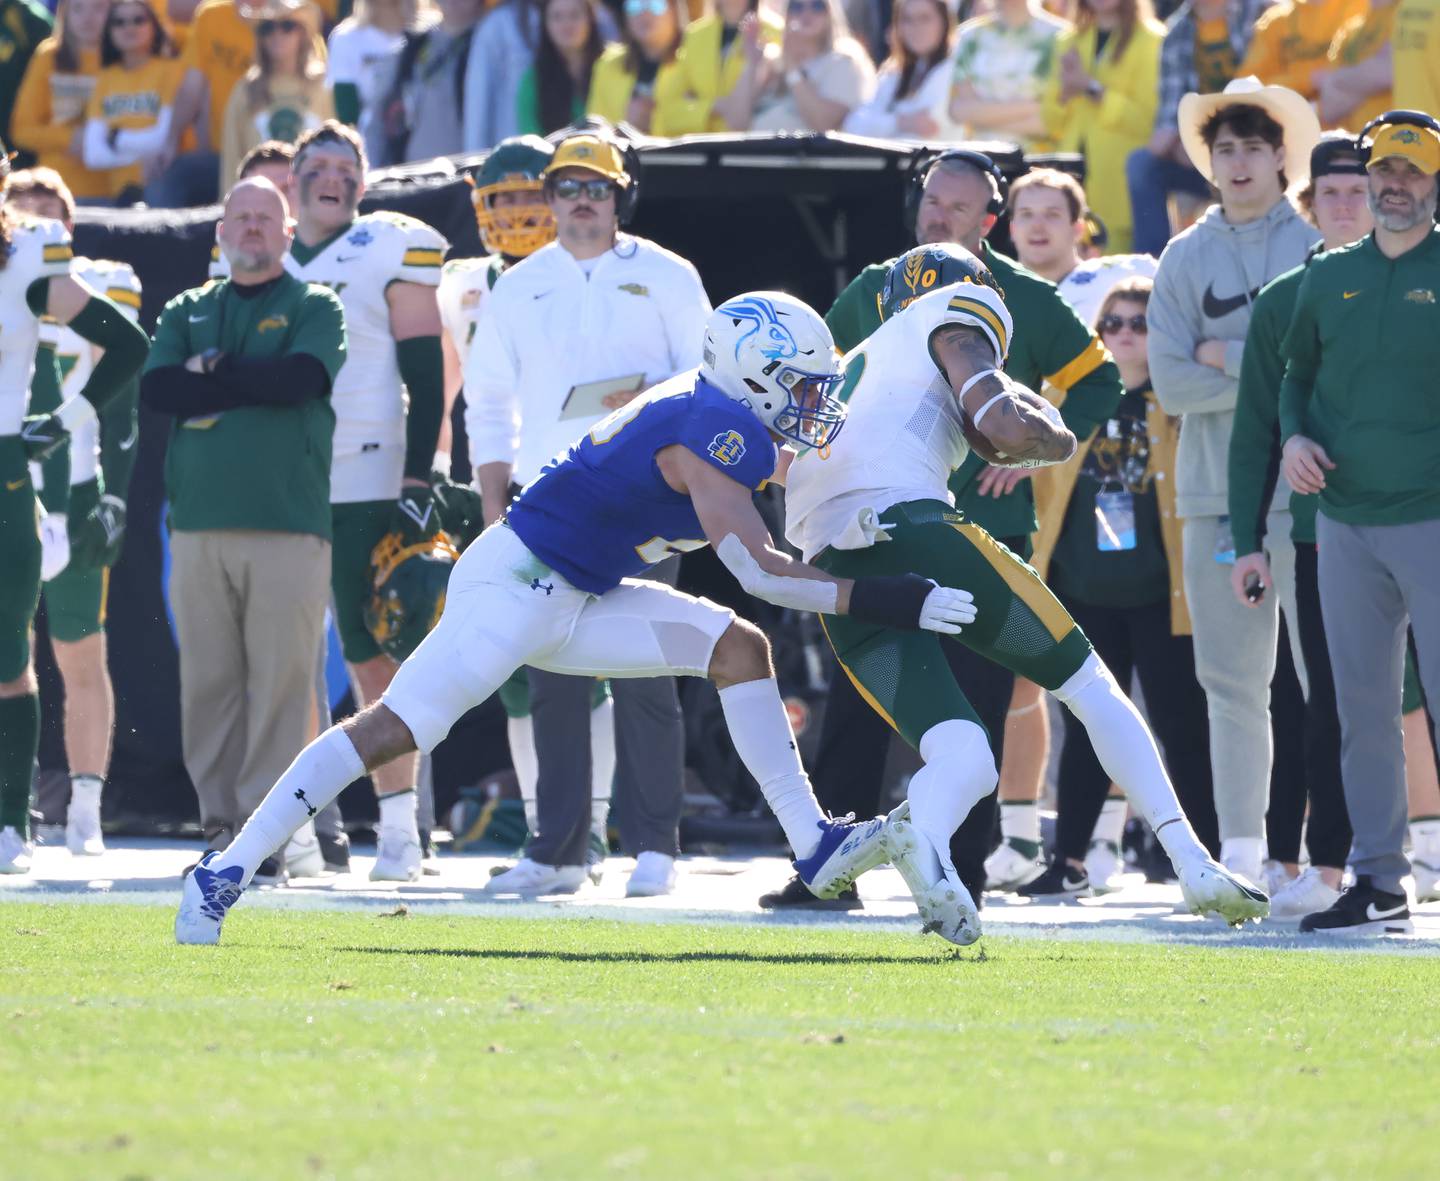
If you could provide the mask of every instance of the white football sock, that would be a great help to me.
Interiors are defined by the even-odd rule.
[[[1098,656],[1092,653],[1081,668],[1053,694],[1083,723],[1102,768],[1126,794],[1131,804],[1151,828],[1173,862],[1208,856],[1179,805],[1154,740],[1143,719]]]
[[[1093,831],[1092,841],[1106,841],[1119,848],[1122,842],[1127,812],[1127,801],[1122,797],[1111,796],[1105,800]]]
[[[774,677],[731,685],[717,691],[731,738],[739,757],[760,786],[765,799],[782,826],[796,859],[808,856],[819,844],[819,824],[825,819],[802,764],[792,730]]]
[[[974,806],[996,788],[998,777],[993,756],[983,729],[971,721],[956,719],[935,725],[922,736],[919,747],[924,766],[911,777],[907,790],[911,820],[917,830],[927,836],[948,868],[953,869],[949,850],[951,838]]]
[[[590,733],[592,761],[591,831],[602,835],[606,832],[616,765],[616,747],[613,698],[608,696],[591,710]]]
[[[1428,864],[1440,864],[1440,818],[1428,818],[1411,821],[1408,826],[1412,847],[1412,854]]]
[[[1029,842],[1038,846],[1041,840],[1040,829],[1039,804],[1033,801],[1011,801],[1001,800],[1000,805],[1000,819],[1002,835],[1007,840],[1017,840]]]
[[[229,846],[211,865],[211,870],[240,865],[244,871],[244,881],[247,885],[261,862],[281,848],[297,830],[337,797],[343,789],[367,772],[353,744],[340,727],[334,726],[304,748],[270,791]],[[411,793],[412,823],[414,797]]]
[[[418,794],[414,788],[403,791],[378,796],[380,828],[386,831],[413,838],[418,841],[419,836],[417,819],[418,805]]]
[[[507,718],[507,735],[513,767],[515,771],[528,829],[533,837],[538,831],[538,810],[536,801],[538,778],[538,758],[531,715],[520,717]]]

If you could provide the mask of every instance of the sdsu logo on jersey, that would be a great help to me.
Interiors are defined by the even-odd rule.
[[[727,466],[733,466],[739,463],[747,451],[742,434],[734,430],[729,430],[717,435],[706,450],[719,462]]]

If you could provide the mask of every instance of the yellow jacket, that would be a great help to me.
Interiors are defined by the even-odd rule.
[[[689,25],[685,31],[677,58],[677,66],[682,79],[684,93],[674,109],[665,113],[665,122],[671,135],[727,131],[729,126],[711,111],[715,101],[732,91],[744,69],[744,56],[738,36],[722,56],[721,48],[722,20],[714,14],[705,16]],[[762,8],[759,12],[762,43],[779,44],[783,32],[783,21]]]
[[[629,103],[636,84],[636,75],[627,68],[627,48],[620,43],[607,48],[593,68],[586,113],[602,116],[616,124],[626,119]],[[669,128],[665,121],[682,109],[684,92],[677,61],[661,65],[655,80],[654,109],[649,135],[672,136],[680,133]]]
[[[1179,420],[1164,413],[1152,392],[1147,395],[1147,427],[1150,448],[1149,461],[1160,512],[1162,543],[1166,554],[1171,592],[1171,627],[1173,635],[1190,635],[1192,628],[1184,592],[1182,523],[1176,512],[1175,465],[1180,429]],[[1090,438],[1082,442],[1074,458],[1064,464],[1036,470],[1033,477],[1038,527],[1034,537],[1034,551],[1029,563],[1044,578],[1063,525],[1077,480],[1094,438]],[[1051,390],[1050,397],[1057,405],[1063,403],[1063,392]]]
[[[1365,11],[1366,0],[1290,0],[1267,10],[1258,21],[1245,57],[1236,76],[1254,75],[1266,84],[1288,87],[1310,100],[1318,95],[1312,74],[1318,69],[1329,67],[1327,55],[1336,31],[1347,21]]]
[[[1440,117],[1440,0],[1401,0],[1396,16],[1393,37],[1393,101],[1398,108],[1424,111]],[[19,127],[18,119],[13,126]]]
[[[99,73],[99,52],[81,53],[80,69],[74,74],[57,74],[54,58],[59,46],[58,38],[49,38],[40,43],[28,64],[13,106],[11,133],[14,145],[35,153],[37,165],[53,168],[64,178],[76,198],[97,198],[111,196],[110,178],[105,171],[86,169],[82,157],[69,151],[76,132],[83,129],[87,104]]]
[[[1058,38],[1053,57],[1054,65],[1041,99],[1047,129],[1060,151],[1083,152],[1086,160],[1086,190],[1091,206],[1107,224],[1112,252],[1129,252],[1132,239],[1132,218],[1125,169],[1127,155],[1147,142],[1153,130],[1158,102],[1158,79],[1160,48],[1166,28],[1156,21],[1138,23],[1122,55],[1115,57],[1112,38],[1097,62],[1097,29],[1065,32]],[[1062,103],[1060,96],[1060,62],[1073,48],[1078,52],[1083,68],[1105,88],[1099,101],[1082,96]]]

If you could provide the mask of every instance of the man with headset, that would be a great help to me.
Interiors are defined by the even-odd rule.
[[[597,421],[647,388],[698,364],[710,305],[694,266],[650,241],[620,232],[637,199],[637,160],[604,131],[585,130],[562,139],[543,171],[545,200],[555,215],[556,239],[507,270],[490,290],[464,370],[470,455],[487,524],[500,518],[510,503],[512,485],[525,486]],[[519,864],[491,880],[488,890],[506,894],[572,893],[584,883],[591,816],[591,679],[531,670],[529,676],[538,765],[537,804],[539,830]],[[684,756],[682,721],[673,677],[624,680],[613,684],[622,839],[638,860],[626,893],[639,896],[668,893],[674,885]],[[673,558],[654,568],[651,578],[674,584],[679,564]],[[648,544],[675,555],[680,549],[658,536]]]
[[[1063,400],[1060,413],[1068,428],[1082,441],[1118,407],[1123,391],[1118,370],[1103,346],[1051,283],[990,248],[984,239],[1004,211],[1008,188],[1003,172],[984,152],[955,149],[917,159],[906,209],[918,245],[956,241],[983,260],[1002,289],[1016,328],[1004,372],[1035,391],[1047,382]],[[843,674],[832,677],[815,780],[822,803],[834,813],[874,814],[888,745],[888,733]],[[1023,470],[992,468],[972,453],[948,485],[962,514],[1021,556],[1028,554],[1028,538],[1036,526],[1033,495]],[[998,760],[1003,758],[1003,736],[1014,683],[1014,674],[958,645],[946,644],[946,657],[988,732]],[[849,353],[880,326],[880,295],[891,260],[866,267],[836,300],[826,317],[839,349]],[[996,807],[994,794],[973,809],[952,842],[952,855],[961,880],[978,900],[985,883],[984,861],[992,841]],[[762,905],[804,904],[803,885],[794,881],[760,900]],[[1030,823],[1016,839],[1026,842],[1032,858],[1039,855],[1038,809],[1032,804],[1027,811]]]
[[[1282,348],[1287,366],[1280,392],[1282,470],[1296,492],[1320,494],[1316,526],[1321,603],[1340,719],[1342,776],[1354,837],[1350,858],[1356,880],[1329,908],[1302,919],[1301,931],[1341,934],[1407,932],[1412,928],[1403,880],[1411,871],[1403,850],[1407,818],[1405,764],[1401,735],[1401,681],[1408,621],[1414,635],[1419,673],[1433,700],[1440,689],[1440,585],[1440,418],[1435,399],[1435,374],[1440,368],[1440,228],[1435,224],[1440,168],[1440,122],[1420,112],[1391,110],[1364,127],[1359,146],[1368,171],[1368,202],[1375,219],[1374,231],[1356,243],[1313,259],[1299,288],[1293,317]]]

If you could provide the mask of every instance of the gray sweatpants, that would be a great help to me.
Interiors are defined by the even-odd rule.
[[[1402,850],[1407,821],[1407,799],[1401,716],[1402,685],[1407,621],[1414,634],[1421,680],[1434,701],[1440,696],[1440,520],[1393,526],[1358,526],[1339,523],[1320,513],[1317,522],[1320,592],[1341,727],[1341,766],[1346,801],[1354,834],[1351,863],[1357,876],[1369,875],[1376,888],[1397,893],[1411,868]]]
[[[1275,584],[1257,608],[1239,603],[1230,584],[1232,565],[1215,560],[1215,551],[1221,528],[1219,517],[1191,517],[1184,520],[1184,585],[1192,622],[1196,673],[1207,699],[1215,802],[1221,840],[1233,838],[1264,838],[1273,752],[1269,705],[1279,631],[1278,610],[1284,610],[1287,622],[1296,620],[1295,559],[1290,537],[1291,515],[1282,509],[1267,517],[1266,549]],[[1298,625],[1291,623],[1288,630],[1295,667],[1307,692]]]

